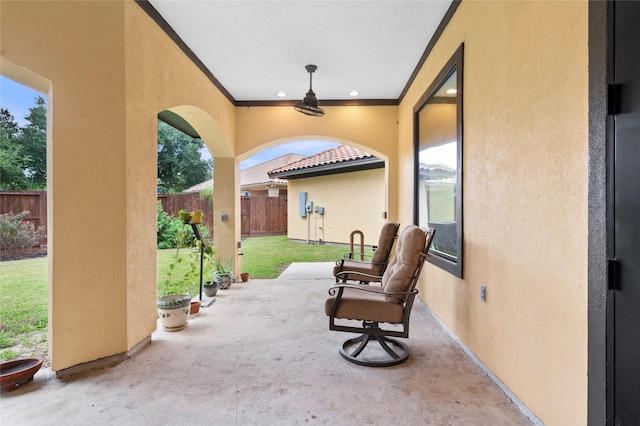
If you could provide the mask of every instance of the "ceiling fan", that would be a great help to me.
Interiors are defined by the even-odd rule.
[[[312,64],[304,66],[310,76],[310,87],[303,100],[294,104],[294,109],[306,115],[320,117],[324,115],[324,110],[319,107],[319,103],[317,98],[315,94],[312,89],[312,74],[317,70],[317,66]]]

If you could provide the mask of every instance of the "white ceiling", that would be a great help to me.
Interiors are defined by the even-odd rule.
[[[307,63],[319,66],[313,77],[313,89],[322,105],[322,100],[368,99],[398,99],[411,76],[434,33],[451,4],[452,0],[383,0],[317,1],[295,0],[265,1],[229,0],[148,0],[152,5],[236,101],[250,101],[301,100],[309,87],[309,76],[305,69]],[[285,91],[288,95],[282,99],[275,96],[278,91]],[[348,95],[353,89],[361,94],[354,99]]]

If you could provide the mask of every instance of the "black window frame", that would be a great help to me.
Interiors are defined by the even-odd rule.
[[[420,131],[419,113],[429,102],[441,86],[453,73],[457,71],[456,80],[457,90],[456,101],[457,166],[456,177],[456,194],[455,207],[457,255],[454,257],[430,248],[430,256],[427,261],[441,268],[458,277],[463,279],[463,152],[463,69],[464,45],[462,43],[415,105],[413,110],[414,142],[414,224],[419,225],[419,159],[420,147],[419,141]],[[438,235],[436,231],[436,239]]]

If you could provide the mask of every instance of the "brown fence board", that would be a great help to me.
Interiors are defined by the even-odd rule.
[[[203,224],[207,226],[211,232],[213,229],[213,203],[209,200],[201,200],[198,193],[188,193],[184,194],[158,194],[158,199],[162,204],[163,209],[168,215],[176,217],[178,216],[178,212],[181,208],[187,211],[194,211],[199,209],[203,211]]]
[[[47,196],[46,191],[2,191],[0,194],[0,214],[12,213],[17,214],[29,210],[29,214],[23,220],[33,223],[36,229],[41,226],[46,228],[47,224]],[[46,235],[37,245],[47,245]]]
[[[287,199],[282,197],[268,197],[241,197],[241,228],[242,238],[253,236],[282,235],[287,235]],[[47,226],[47,196],[46,191],[0,191],[0,213],[4,214],[9,212],[18,213],[28,210],[30,214],[24,219],[33,223],[36,228],[40,226]],[[171,216],[177,216],[180,209],[191,211],[202,209],[204,214],[203,223],[213,232],[213,204],[208,200],[201,200],[198,193],[188,193],[186,194],[158,194],[157,199],[161,202],[163,210]],[[46,237],[40,244],[47,245]]]
[[[287,235],[287,199],[282,197],[242,197],[241,201],[242,237],[276,235]]]

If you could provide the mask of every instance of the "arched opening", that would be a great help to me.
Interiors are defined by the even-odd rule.
[[[201,297],[199,260],[192,250],[180,252],[179,248],[190,247],[196,244],[213,245],[215,256],[205,254],[203,264],[203,282],[212,281],[216,265],[226,265],[230,261],[239,275],[240,266],[234,264],[238,262],[235,223],[236,202],[228,203],[238,191],[237,185],[228,183],[237,181],[237,162],[230,155],[228,144],[215,120],[198,108],[190,106],[179,106],[159,112],[158,137],[158,235],[160,236],[161,222],[173,223],[167,233],[175,233],[173,249],[168,253],[158,253],[157,280],[158,298],[165,294],[186,293],[197,299]],[[177,215],[180,210],[190,212],[201,210],[204,214],[203,225],[197,225],[197,231],[190,226],[179,223]],[[194,243],[195,237],[203,237],[199,242]],[[202,194],[199,190],[200,186],[206,189]],[[212,165],[205,172],[204,165]],[[214,174],[220,184],[215,185]]]
[[[0,177],[0,218],[2,270],[2,285],[0,289],[0,361],[7,361],[15,358],[34,357],[44,358],[44,366],[50,365],[49,342],[49,328],[52,318],[49,302],[50,285],[49,272],[50,268],[47,247],[51,245],[51,228],[48,221],[48,205],[52,198],[47,196],[48,174],[48,147],[51,141],[50,126],[50,83],[43,78],[3,60],[0,81],[3,95],[0,101]]]
[[[271,168],[269,174],[272,183],[286,181],[287,189],[287,237],[291,240],[317,244],[326,243],[346,244],[350,242],[350,234],[354,229],[362,230],[366,236],[368,245],[375,245],[382,224],[387,221],[387,166],[388,158],[382,154],[355,142],[336,138],[312,135],[305,135],[266,142],[239,157],[245,161],[251,159],[255,169],[256,163],[296,153],[296,148],[309,154],[301,158],[292,158],[290,164],[269,164]],[[248,221],[243,217],[243,237],[252,234],[245,229]]]

